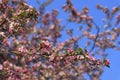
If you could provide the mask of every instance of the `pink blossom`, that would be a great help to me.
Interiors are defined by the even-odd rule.
[[[3,68],[3,67],[0,63],[0,70],[4,69]]]
[[[10,43],[10,42],[8,37],[4,39],[3,44],[7,47],[9,47]]]
[[[110,64],[110,61],[108,59],[104,59],[103,63],[107,66],[111,65]]]
[[[22,46],[18,48],[18,51],[21,53],[27,53],[29,51],[24,47]]]
[[[0,32],[0,36],[5,36],[5,33],[4,32]]]

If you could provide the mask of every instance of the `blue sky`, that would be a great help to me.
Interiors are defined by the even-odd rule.
[[[103,13],[95,8],[96,4],[100,4],[111,9],[115,6],[116,6],[120,5],[120,0],[72,0],[72,1],[74,5],[77,9],[78,10],[80,11],[82,8],[86,6],[87,7],[89,7],[90,13],[90,15],[94,17],[94,19],[97,24],[98,25],[103,26],[102,23],[102,19],[106,16]],[[101,77],[101,80],[120,80],[120,51],[117,51],[110,49],[106,51],[109,53],[108,59],[110,60],[111,64],[110,63],[110,68],[106,68],[105,66],[104,70],[105,68],[104,72]],[[65,0],[54,0],[54,2],[46,8],[46,11],[51,11],[52,9],[56,9],[60,11],[63,14],[60,14],[58,18],[63,19],[68,17],[69,16],[65,13],[63,11],[61,7],[65,2]],[[36,4],[36,0],[27,0],[28,3],[34,7],[38,7],[37,2]],[[69,26],[69,28],[73,28],[73,25],[72,24],[70,24],[66,26]],[[65,24],[66,22],[67,21],[63,20],[62,24]],[[66,39],[69,37],[67,36],[62,37],[65,39]],[[79,33],[75,33],[75,36],[79,35],[77,34]],[[74,25],[74,27],[75,27],[79,25]],[[47,1],[45,0],[39,0],[42,1]],[[84,45],[83,43],[82,45]]]

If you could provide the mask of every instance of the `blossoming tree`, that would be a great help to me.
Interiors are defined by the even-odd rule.
[[[103,67],[106,66],[106,67],[110,67],[110,63],[108,59],[106,57],[105,50],[109,48],[120,49],[118,44],[119,42],[120,41],[116,39],[119,37],[120,31],[119,25],[120,19],[120,14],[117,13],[120,11],[120,7],[114,7],[111,11],[107,8],[105,8],[101,5],[97,5],[97,8],[103,12],[106,16],[107,24],[107,26],[102,29],[95,23],[93,18],[89,14],[89,9],[85,6],[81,11],[77,11],[76,9],[70,0],[66,0],[66,2],[62,7],[66,13],[70,14],[68,21],[68,23],[73,22],[74,22],[78,24],[85,24],[84,28],[81,26],[78,30],[82,32],[82,35],[78,35],[78,37],[74,37],[73,30],[73,29],[66,30],[66,34],[62,34],[62,32],[61,32],[64,28],[64,26],[60,23],[61,21],[57,17],[60,12],[54,8],[51,13],[49,12],[45,12],[44,10],[46,6],[50,4],[53,0],[47,0],[49,1],[42,3],[44,4],[40,4],[39,11],[27,4],[25,0],[0,0],[0,80],[85,80],[84,74],[87,73],[91,80],[99,80],[101,75],[103,71]],[[64,35],[69,35],[70,39],[60,42],[57,39]],[[86,43],[84,48],[79,45],[78,46],[78,41],[83,40],[81,39],[87,38]],[[96,29],[97,34],[92,34],[91,31],[92,29]],[[114,25],[110,25],[113,18],[116,20]],[[98,54],[98,55],[103,58],[97,58],[93,55]],[[35,25],[40,26],[39,28],[35,27],[37,26]],[[90,50],[88,47],[91,46]],[[93,46],[90,45],[92,44]],[[94,50],[95,52],[92,51]]]

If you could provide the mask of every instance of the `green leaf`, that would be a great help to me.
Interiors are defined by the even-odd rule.
[[[17,32],[19,31],[16,29],[14,29],[15,34]]]
[[[42,42],[41,38],[38,42],[41,43],[42,43]]]
[[[76,53],[74,54],[79,55],[83,53],[83,49],[81,48],[79,48],[76,52]]]
[[[16,51],[11,51],[16,55],[18,55],[18,52]]]

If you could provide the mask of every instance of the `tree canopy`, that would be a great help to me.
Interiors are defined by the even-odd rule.
[[[29,5],[28,4],[25,0],[0,0],[0,79],[3,80],[86,80],[84,74],[87,74],[90,78],[92,80],[100,80],[100,77],[104,70],[103,67],[110,67],[110,63],[108,59],[107,58],[106,50],[109,49],[113,49],[120,50],[120,45],[119,47],[120,42],[118,38],[119,38],[120,30],[119,24],[120,20],[120,16],[119,12],[120,10],[120,6],[115,6],[112,10],[108,8],[98,4],[96,6],[97,9],[101,11],[106,15],[104,23],[105,22],[106,23],[101,29],[101,25],[97,25],[93,18],[89,13],[89,8],[85,7],[79,11],[75,8],[73,2],[72,4],[71,0],[66,0],[66,2],[61,6],[64,11],[68,14],[69,18],[66,20],[67,24],[74,22],[76,24],[80,24],[83,26],[78,27],[78,32],[82,33],[76,37],[74,35],[74,29],[66,29],[66,25],[61,24],[62,20],[58,18],[60,11],[56,9],[54,9],[50,12],[45,11],[45,8],[53,2],[55,0],[48,0],[42,3],[41,4],[39,0],[37,0],[39,5],[39,10]],[[61,42],[58,39],[65,35],[68,35],[70,38]],[[86,47],[82,47],[78,43],[84,39],[86,39],[85,46]],[[96,33],[92,33],[93,28]],[[95,57],[95,55],[99,55],[99,58]],[[65,34],[61,33],[65,30]],[[113,21],[114,18],[114,23]]]

